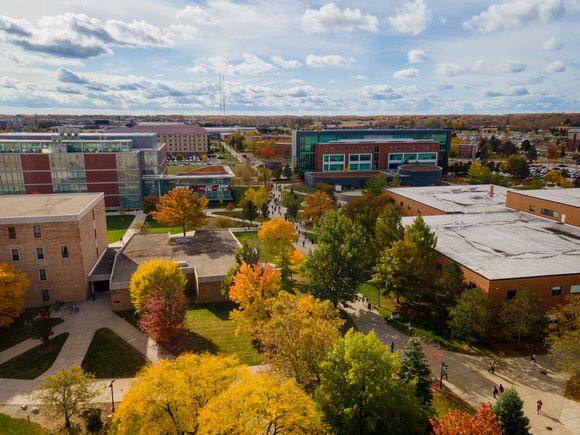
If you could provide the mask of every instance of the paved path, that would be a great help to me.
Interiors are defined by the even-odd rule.
[[[547,356],[538,356],[536,367],[530,367],[530,358],[505,358],[497,360],[495,374],[488,372],[489,358],[465,355],[437,349],[435,345],[427,344],[425,350],[430,362],[434,376],[439,379],[442,361],[448,365],[448,380],[443,380],[445,385],[477,409],[481,402],[495,403],[491,390],[493,386],[502,383],[504,388],[515,387],[524,402],[524,413],[530,420],[533,435],[556,434],[580,434],[580,404],[564,398],[564,384],[565,378],[556,368]],[[374,308],[369,311],[360,300],[345,309],[356,325],[359,331],[366,334],[373,330],[379,339],[388,347],[394,341],[395,351],[402,350],[409,337],[389,326],[379,313]],[[540,414],[536,414],[536,402],[540,398],[544,404]]]

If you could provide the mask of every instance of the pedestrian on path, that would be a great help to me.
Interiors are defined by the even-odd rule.
[[[389,315],[386,320],[387,320],[387,326],[390,326],[390,323],[391,319]]]
[[[500,382],[499,389],[499,393],[500,395],[504,393],[504,388],[502,384]]]
[[[496,398],[497,393],[498,395],[498,390],[495,384],[492,389],[493,397]]]
[[[96,298],[96,295],[94,289],[91,291],[92,298],[94,302]]]
[[[394,352],[394,342],[391,342],[390,349],[390,353],[393,354]]]
[[[494,374],[495,366],[496,361],[494,360],[492,361],[491,361],[489,365],[490,365],[490,368],[487,370],[489,371],[493,374]]]
[[[533,354],[530,359],[531,360],[530,365],[530,366],[534,366],[536,362],[535,354],[534,356]]]
[[[543,404],[541,400],[538,400],[537,403],[537,413],[538,415],[541,411],[541,409]]]
[[[369,312],[371,309],[371,303],[369,302],[367,302],[367,307]]]

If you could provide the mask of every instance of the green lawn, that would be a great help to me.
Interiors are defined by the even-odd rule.
[[[3,351],[29,338],[24,325],[27,322],[31,323],[34,317],[40,312],[41,308],[27,308],[10,326],[6,327],[0,328],[0,351]],[[64,321],[58,318],[51,319],[52,326],[56,326]]]
[[[262,244],[257,235],[257,231],[249,231],[247,232],[237,232],[233,233],[236,238],[241,242],[245,239],[252,246],[258,246],[260,249],[260,261],[264,262],[267,260],[273,260],[273,255],[270,251],[266,246]]]
[[[52,366],[70,333],[63,333],[51,339],[46,343],[41,344],[23,353],[0,365],[0,378],[32,380],[37,378],[45,372]]]
[[[302,202],[305,200],[306,196],[305,194],[295,193],[293,194],[288,193],[287,199],[283,201],[282,205],[287,208],[290,204],[297,203],[299,206],[299,210],[303,210]]]
[[[29,422],[24,418],[14,418],[4,414],[0,414],[0,433],[4,435],[47,435],[51,433],[37,423]],[[22,411],[22,415],[26,415],[28,411]]]
[[[234,217],[240,219],[242,219],[242,212],[240,211],[226,211],[224,212],[214,212],[215,215],[224,216]],[[264,222],[266,221],[261,214],[255,218],[253,222]],[[253,223],[252,226],[256,226]],[[247,227],[247,222],[246,225]]]
[[[294,192],[298,193],[313,194],[317,192],[316,188],[311,188],[305,185],[295,186],[297,185],[289,185],[284,187],[284,189],[290,191],[293,187]]]
[[[168,232],[173,235],[176,234],[183,234],[183,229],[181,226],[175,227],[170,227],[165,224],[159,223],[152,218],[149,214],[146,219],[146,222],[149,223],[150,228],[150,232]]]
[[[101,328],[95,332],[87,353],[81,365],[83,370],[94,373],[96,378],[123,378],[134,377],[147,362],[146,358],[134,348],[108,328]]]
[[[433,405],[435,409],[435,415],[434,420],[439,421],[440,418],[448,414],[450,408],[453,410],[459,410],[463,412],[467,412],[472,415],[476,415],[476,409],[458,396],[448,390],[438,390],[434,395]]]
[[[130,226],[134,219],[135,215],[108,215],[106,217],[107,223],[108,243],[113,243],[119,241],[120,239],[125,233]]]
[[[207,351],[211,353],[217,353],[236,354],[242,364],[255,365],[260,364],[257,350],[253,345],[250,339],[242,334],[236,336],[235,332],[236,326],[233,321],[229,320],[229,312],[237,306],[233,303],[229,302],[221,302],[223,303],[201,304],[191,304],[186,316],[186,324],[191,334],[191,338],[196,344],[195,351],[200,352]]]

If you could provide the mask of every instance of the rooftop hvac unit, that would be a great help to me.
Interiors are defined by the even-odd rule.
[[[179,261],[178,263],[181,268],[189,267],[188,266],[187,261]]]
[[[474,195],[473,198],[476,199],[482,199],[482,196],[480,195]]]
[[[455,193],[460,193],[462,192],[461,188],[454,188],[450,190],[452,191],[450,192]]]

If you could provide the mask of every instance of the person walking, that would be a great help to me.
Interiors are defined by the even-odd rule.
[[[487,370],[489,371],[493,374],[494,374],[495,366],[496,361],[494,360],[492,361],[491,361],[489,365],[490,365],[490,368]]]
[[[541,400],[541,399],[537,401],[537,413],[538,415],[541,411],[542,406],[543,404]]]
[[[498,390],[495,384],[492,389],[493,397],[496,398],[497,393],[498,395]]]
[[[392,340],[390,347],[390,353],[393,354],[394,352],[394,346],[395,346],[393,341]]]
[[[391,317],[389,315],[386,320],[387,320],[387,326],[390,326]]]
[[[94,290],[95,289],[91,290],[91,293],[93,301],[95,301],[96,297],[96,295]]]
[[[531,360],[530,365],[530,366],[534,366],[536,362],[535,354],[534,356],[533,354],[530,359]]]
[[[371,303],[369,302],[367,302],[367,307],[369,312],[371,309]]]
[[[504,388],[502,384],[500,382],[499,389],[499,393],[500,395],[503,394],[504,390]]]

